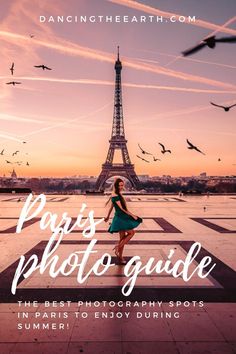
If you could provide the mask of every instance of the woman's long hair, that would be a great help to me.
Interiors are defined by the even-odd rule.
[[[114,191],[120,198],[121,205],[124,210],[127,210],[127,208],[125,200],[121,194],[120,195],[119,187],[119,183],[122,182],[124,183],[122,179],[121,178],[117,178],[114,183]]]

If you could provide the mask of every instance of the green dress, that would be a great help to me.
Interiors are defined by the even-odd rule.
[[[120,200],[120,196],[115,196],[111,198],[111,200],[115,209],[115,213],[111,224],[108,230],[108,232],[112,233],[121,231],[130,230],[136,228],[142,221],[141,217],[136,220],[134,218],[122,211],[116,202]]]

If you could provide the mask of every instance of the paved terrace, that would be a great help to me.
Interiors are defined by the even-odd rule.
[[[125,250],[126,259],[138,254],[142,259],[143,265],[151,256],[166,261],[170,249],[176,250],[172,260],[184,259],[191,245],[197,241],[203,246],[192,267],[193,271],[203,256],[209,255],[217,265],[210,275],[205,279],[200,279],[195,275],[187,284],[180,278],[174,278],[165,273],[146,276],[143,271],[139,276],[134,290],[129,298],[122,297],[121,288],[127,280],[123,273],[124,266],[119,265],[113,256],[112,261],[117,264],[100,277],[91,276],[82,284],[77,284],[75,272],[66,277],[60,275],[54,279],[46,272],[41,276],[38,270],[27,279],[21,278],[15,296],[10,295],[9,289],[20,256],[36,254],[40,258],[51,235],[49,230],[41,231],[39,225],[40,215],[26,223],[21,235],[15,233],[16,225],[26,197],[17,195],[1,195],[0,200],[0,249],[1,253],[0,276],[0,353],[7,353],[109,353],[144,354],[149,353],[178,354],[199,353],[230,354],[236,352],[236,307],[235,302],[236,270],[236,196],[147,196],[131,195],[126,197],[131,211],[143,218],[143,223]],[[72,217],[76,218],[83,202],[87,204],[87,210],[93,209],[98,219],[106,215],[105,203],[108,196],[94,196],[48,195],[45,209],[61,215],[65,211]],[[112,249],[119,236],[106,233],[109,224],[103,222],[97,226],[96,238],[98,242],[94,249],[100,251],[89,258],[87,270],[105,251],[113,255]],[[67,258],[72,252],[86,249],[90,240],[83,238],[80,229],[65,236],[57,252],[62,260]],[[32,329],[33,325],[38,323],[49,325],[50,329]],[[31,305],[19,307],[18,300],[31,301]],[[148,301],[159,301],[159,305],[149,306]],[[32,301],[37,301],[37,307],[32,306]],[[59,306],[59,301],[64,301],[64,306]],[[204,306],[200,306],[198,301],[204,301]],[[124,303],[127,299],[133,303]]]

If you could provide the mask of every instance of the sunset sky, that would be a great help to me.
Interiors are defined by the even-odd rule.
[[[236,104],[236,44],[218,44],[214,50],[206,48],[187,58],[180,56],[182,51],[194,45],[214,32],[218,37],[236,35],[236,0],[207,0],[203,1],[189,0],[149,0],[145,1],[115,0],[1,0],[0,5],[0,34],[1,46],[0,69],[0,152],[4,149],[5,155],[0,156],[0,176],[9,174],[13,166],[19,176],[49,176],[98,175],[106,157],[112,128],[116,50],[118,44],[123,67],[122,74],[124,121],[129,153],[137,174],[184,176],[195,175],[205,171],[210,175],[236,175],[236,106],[226,113],[222,109],[211,106],[210,101],[220,104]],[[163,22],[130,23],[79,23],[40,23],[39,16],[58,16],[90,16],[106,15],[131,17],[145,15],[163,16]],[[146,150],[161,158],[161,162],[144,163],[135,156],[140,153],[138,143]],[[170,15],[196,16],[196,23],[169,22]],[[186,137],[205,152],[205,156],[187,149]],[[173,154],[162,156],[158,142],[162,142]],[[53,71],[37,69],[33,65],[48,65]],[[13,80],[23,83],[14,87],[5,83]],[[6,159],[12,162],[23,161],[21,166],[6,164]],[[13,61],[15,65],[14,77],[9,71]],[[16,157],[11,156],[16,149],[20,151]],[[26,166],[27,160],[31,166]]]

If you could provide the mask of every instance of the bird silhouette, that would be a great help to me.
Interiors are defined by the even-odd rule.
[[[13,163],[8,160],[4,160],[6,161],[6,163],[11,164]]]
[[[6,149],[3,149],[0,154],[0,155],[4,155],[4,150]]]
[[[142,148],[139,143],[138,145],[142,153],[142,154],[153,155],[151,153],[147,152],[144,150]]]
[[[30,166],[30,165],[27,161],[26,166]]]
[[[5,83],[8,85],[13,85],[13,86],[21,84],[21,82],[12,81],[10,82]]]
[[[236,36],[227,37],[217,38],[215,36],[211,36],[202,40],[199,44],[193,47],[182,52],[183,56],[187,56],[195,53],[207,46],[208,47],[212,49],[214,49],[216,45],[216,43],[232,43],[236,42]]]
[[[230,106],[225,106],[216,104],[212,102],[210,102],[211,104],[212,105],[216,107],[217,107],[221,108],[225,110],[225,112],[228,112],[232,107],[236,106],[236,104],[234,104]]]
[[[12,156],[18,155],[16,154],[20,152],[18,150],[16,151],[13,153],[12,152]]]
[[[159,143],[159,144],[162,148],[161,153],[165,154],[166,152],[171,153],[171,150],[169,150],[165,149],[165,146],[163,144]]]
[[[204,155],[206,154],[202,152],[199,148],[195,146],[187,139],[186,140],[189,146],[188,145],[188,149],[195,150],[200,153]]]
[[[52,69],[48,67],[43,64],[41,65],[37,65],[33,67],[38,68],[42,68],[43,70],[47,69],[45,70],[52,70]]]
[[[153,160],[156,161],[162,161],[158,158],[155,158],[155,156],[153,156]]]
[[[24,144],[26,144],[26,141],[21,142]]]
[[[221,160],[222,159],[218,158],[218,162],[221,162]]]
[[[13,62],[11,67],[10,68],[11,73],[13,76],[14,70],[14,62]]]
[[[149,163],[151,162],[143,158],[138,155],[136,155],[138,158],[148,163]]]
[[[35,36],[36,35],[30,34],[30,38],[34,38]]]

